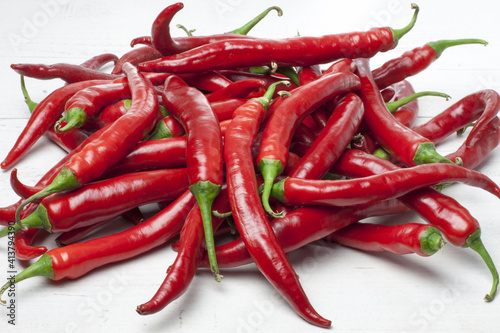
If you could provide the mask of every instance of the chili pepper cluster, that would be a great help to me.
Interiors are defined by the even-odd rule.
[[[490,88],[472,93],[417,127],[418,103],[415,98],[428,95],[449,97],[439,92],[415,92],[408,78],[426,69],[446,48],[467,44],[487,44],[481,39],[440,40],[412,49],[372,70],[369,58],[394,48],[416,23],[419,6],[412,5],[413,15],[408,25],[400,29],[384,27],[364,31],[320,36],[267,39],[247,35],[251,29],[271,11],[282,9],[272,6],[239,29],[215,35],[177,37],[170,36],[170,21],[184,6],[180,2],[166,7],[153,22],[150,35],[131,40],[132,50],[119,57],[111,53],[100,54],[81,64],[12,64],[12,69],[21,75],[21,88],[32,116],[0,167],[11,172],[11,187],[22,199],[0,210],[1,237],[13,235],[18,260],[39,259],[1,288],[0,295],[13,284],[37,275],[54,280],[77,278],[105,264],[129,259],[171,241],[178,253],[156,294],[136,309],[142,315],[158,312],[185,292],[198,269],[209,268],[217,282],[224,280],[221,271],[252,262],[300,317],[314,325],[328,328],[332,323],[314,310],[286,254],[320,239],[363,250],[431,256],[447,243],[476,251],[492,273],[492,287],[484,300],[492,302],[498,286],[498,272],[481,239],[480,224],[463,205],[440,191],[456,182],[481,188],[500,198],[500,187],[484,174],[474,170],[500,142],[500,95]],[[13,167],[44,134],[68,153],[33,186],[21,183]],[[38,103],[31,100],[25,85],[25,77],[45,80],[58,78],[67,82]],[[376,224],[361,221],[369,217],[403,213],[412,210],[420,216],[424,223]],[[442,157],[434,146],[456,132],[468,135],[456,152]],[[116,234],[101,236],[95,231],[120,216],[135,225]],[[38,233],[57,233],[56,245],[52,249],[33,243]],[[158,202],[159,211],[146,220],[139,207]],[[110,74],[102,69],[113,62]],[[233,233],[233,241],[220,243]]]

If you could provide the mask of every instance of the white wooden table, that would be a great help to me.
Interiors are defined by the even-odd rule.
[[[164,278],[166,268],[174,261],[175,253],[168,245],[134,259],[98,269],[77,280],[50,281],[44,278],[33,278],[17,285],[16,326],[8,325],[7,309],[0,307],[0,332],[217,332],[322,332],[296,316],[291,309],[278,298],[272,288],[253,265],[222,272],[226,276],[221,284],[215,283],[207,271],[199,271],[186,294],[158,314],[143,317],[136,314],[135,306],[150,299]],[[488,304],[481,298],[490,288],[492,278],[480,258],[470,250],[456,248],[448,244],[442,252],[428,258],[367,253],[336,246],[325,248],[313,244],[289,256],[301,279],[303,286],[319,313],[332,320],[334,332],[491,332],[499,329],[500,299]],[[149,34],[152,21],[170,1],[19,0],[0,3],[0,159],[4,158],[26,123],[29,115],[20,91],[18,75],[8,67],[13,63],[80,63],[98,53],[110,52],[120,55],[130,50],[129,43],[132,38]],[[483,38],[491,43],[487,46],[463,46],[448,50],[426,71],[410,79],[417,91],[434,90],[448,93],[453,99],[447,102],[436,98],[422,98],[420,122],[424,121],[466,95],[484,88],[500,90],[500,25],[497,1],[422,1],[418,2],[421,12],[415,29],[402,39],[397,49],[375,57],[372,61],[373,68],[405,51],[433,40],[463,38]],[[181,23],[199,35],[224,32],[237,27],[268,6],[280,5],[285,15],[278,19],[273,12],[251,32],[256,36],[279,37],[316,35],[366,29],[375,26],[389,25],[396,28],[406,25],[412,13],[408,1],[298,1],[186,0],[184,9],[175,17],[173,24]],[[499,200],[489,193],[463,185],[455,185],[444,191],[458,200],[481,222],[484,243],[500,266]],[[32,185],[65,153],[43,137],[17,166],[21,181]],[[27,86],[34,100],[39,101],[62,83],[58,80],[46,81],[27,79]],[[500,150],[496,149],[478,169],[500,184]],[[19,200],[9,186],[9,172],[0,172],[0,206],[6,206]],[[0,241],[0,278],[7,278],[6,239]],[[437,147],[444,155],[457,148],[463,139],[453,137]],[[414,213],[400,216],[401,221],[421,222]],[[109,233],[127,227],[118,223],[104,230]],[[50,236],[43,242],[50,248],[54,247],[54,237]],[[27,264],[17,261],[16,267],[20,272]],[[173,34],[180,37],[184,33],[174,28]]]

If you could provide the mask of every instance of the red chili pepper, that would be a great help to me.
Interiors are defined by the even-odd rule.
[[[6,236],[8,232],[19,231],[21,225],[31,228],[42,228],[49,232],[65,232],[76,228],[93,224],[121,214],[135,207],[164,200],[174,199],[188,188],[187,169],[172,169],[170,170],[157,170],[132,173],[100,181],[93,182],[67,193],[63,193],[43,198],[33,213],[22,219],[20,224],[15,224],[10,228],[3,229],[0,233],[0,237]]]
[[[301,207],[293,211],[288,213],[281,218],[273,219],[271,223],[274,232],[285,252],[288,253],[327,236],[334,232],[363,219],[370,217],[407,212],[409,209],[395,200],[388,200],[374,203],[349,207],[333,207],[313,206]],[[253,262],[253,260],[248,251],[242,239],[239,238],[231,242],[216,247],[216,253],[221,267],[227,268],[236,267]],[[207,261],[205,256],[200,264],[200,267],[207,267]]]
[[[124,70],[129,78],[129,86],[131,90],[133,102],[130,111],[104,129],[97,138],[83,147],[81,151],[73,155],[50,184],[43,190],[24,201],[18,208],[16,214],[16,224],[20,222],[19,215],[23,207],[28,203],[39,200],[48,195],[62,191],[75,189],[102,175],[109,167],[117,162],[123,157],[151,130],[157,118],[159,108],[155,90],[150,82],[145,79],[132,65],[124,64]],[[23,228],[22,222],[19,227]]]
[[[182,125],[176,119],[171,116],[167,116],[162,119],[158,122],[156,127],[152,133],[147,137],[147,140],[159,139],[166,138],[177,137],[185,135],[186,133]]]
[[[236,110],[225,136],[224,157],[229,197],[234,221],[248,250],[255,261],[259,269],[270,282],[302,318],[309,322],[322,327],[329,327],[331,322],[321,317],[313,308],[309,302],[302,288],[295,272],[290,264],[271,227],[262,208],[257,190],[256,176],[251,152],[260,123],[263,119],[271,97],[273,93],[273,85],[263,99],[251,100]]]
[[[307,66],[326,63],[342,58],[371,57],[378,53],[393,49],[397,44],[399,39],[411,29],[415,23],[418,11],[418,7],[412,3],[412,7],[415,11],[411,22],[404,28],[397,30],[389,28],[374,28],[366,32],[358,32],[328,35],[317,37],[296,37],[280,39],[243,39],[225,40],[200,46],[191,50],[165,57],[159,60],[138,64],[141,71],[155,71],[179,73],[192,72],[202,72],[208,70],[230,69],[261,66],[274,62],[279,66]],[[155,39],[153,35],[153,45]]]
[[[489,89],[485,89],[466,96],[427,122],[419,126],[413,128],[414,131],[436,143],[441,141],[453,133],[477,120],[466,141],[466,145],[470,145],[472,139],[476,134],[479,131],[497,115],[500,109],[500,96],[496,91]]]
[[[492,260],[484,246],[480,238],[480,226],[478,222],[469,212],[469,211],[452,198],[444,195],[433,189],[427,187],[399,196],[399,200],[419,214],[423,219],[441,231],[446,238],[455,246],[464,247],[469,246],[481,255],[492,274],[494,282],[490,295],[487,295],[485,299],[490,300],[494,297],[498,283],[498,273]],[[353,150],[347,150],[338,161],[334,168],[334,172],[353,177],[364,177],[376,174],[380,174],[398,169],[398,167],[387,161],[368,154]],[[483,156],[477,155],[479,159]]]
[[[157,17],[153,23],[151,31],[151,42],[154,47],[164,55],[174,54],[186,51],[202,45],[219,41],[224,41],[230,39],[249,39],[253,37],[245,36],[249,31],[272,10],[277,10],[280,17],[281,15],[281,9],[275,6],[267,9],[242,27],[229,33],[205,36],[193,36],[172,38],[170,34],[170,23],[174,15],[185,6],[181,3],[176,3],[165,8]]]
[[[24,76],[42,80],[61,79],[68,83],[75,83],[83,81],[96,80],[113,80],[120,77],[119,75],[110,74],[97,70],[86,68],[80,65],[69,64],[65,63],[60,63],[49,65],[41,64],[12,64],[11,67],[17,73]]]
[[[122,67],[124,63],[128,62],[135,66],[142,62],[154,60],[161,58],[162,54],[152,46],[145,46],[139,48],[133,49],[127,52],[120,57],[116,63],[111,73],[117,75],[122,73]]]
[[[365,109],[364,119],[364,123],[369,129],[371,133],[384,149],[397,158],[402,163],[408,166],[412,166],[425,163],[432,163],[436,162],[445,163],[453,163],[437,153],[432,142],[419,134],[398,122],[387,109],[385,104],[381,97],[380,92],[373,79],[369,66],[369,59],[356,59],[357,73],[361,82],[360,96],[363,101]]]
[[[265,210],[270,214],[274,214],[271,209],[268,201],[271,188],[275,178],[281,174],[287,161],[289,147],[294,130],[305,117],[321,105],[341,94],[359,88],[359,81],[355,75],[351,73],[337,73],[324,76],[306,85],[300,87],[290,96],[284,99],[271,116],[264,130],[260,151],[256,161],[260,172],[263,176],[264,180],[264,186],[262,194],[262,202]]]
[[[415,190],[445,182],[451,182],[455,181],[481,188],[495,195],[500,197],[500,188],[486,176],[478,172],[451,164],[433,163],[402,169],[395,170],[381,174],[358,179],[338,180],[311,180],[296,178],[287,178],[273,185],[271,195],[287,205],[299,206],[304,205],[320,205],[347,206],[389,199],[400,196]],[[386,184],[391,184],[390,188]],[[363,192],[363,196],[358,195]]]
[[[198,205],[195,205],[186,218],[184,225],[180,233],[180,248],[174,263],[169,267],[167,275],[162,284],[151,300],[138,306],[136,310],[139,314],[143,315],[156,313],[164,308],[170,303],[181,296],[185,292],[192,280],[196,272],[204,252],[204,228],[200,210]],[[213,207],[215,210],[226,211],[230,209],[229,203],[227,195],[227,190],[224,188],[214,202]],[[218,227],[225,219],[214,216],[212,220],[213,226],[213,230],[217,230]]]
[[[98,113],[96,117],[87,120],[83,128],[87,130],[94,131],[100,129],[113,122],[126,113],[130,109],[131,103],[131,99],[124,99],[112,104],[105,107]]]
[[[218,194],[223,181],[222,152],[222,137],[219,123],[205,96],[197,89],[189,86],[177,76],[170,76],[165,82],[163,96],[163,103],[166,108],[185,128],[187,139],[187,165],[190,188],[200,207],[203,219],[207,249],[212,256],[212,271],[217,281],[218,270],[213,250],[214,248],[211,217],[211,206],[213,201]]]
[[[221,70],[217,71],[226,77],[230,80],[234,82],[242,80],[253,79],[261,80],[265,82],[265,89],[269,88],[271,84],[284,80],[284,78],[280,76],[269,74],[263,74],[251,73],[239,70]],[[284,85],[277,86],[275,90],[275,95],[272,97],[276,97],[280,91],[288,91],[296,88],[298,86],[290,80],[290,86]]]
[[[116,63],[118,61],[118,57],[114,54],[108,53],[103,53],[105,54],[100,54],[92,57],[84,62],[80,64],[80,66],[93,70],[98,70],[106,64],[110,62]]]
[[[361,121],[364,111],[363,104],[360,98],[353,93],[348,93],[340,102],[330,118],[326,126],[321,132],[308,152],[288,175],[289,177],[293,177],[309,179],[321,179],[328,171],[348,145],[356,132]]]
[[[17,232],[15,236],[14,243],[16,258],[20,260],[31,260],[42,255],[48,251],[47,247],[43,246],[32,246],[32,241],[40,232],[44,231],[40,229],[27,229],[29,230]]]
[[[185,218],[196,201],[188,190],[172,204],[153,217],[142,223],[124,231],[104,237],[49,250],[37,261],[16,276],[15,283],[36,276],[44,276],[53,280],[60,280],[64,278],[75,279],[98,267],[111,263],[128,259],[146,252],[164,243],[180,232]],[[11,286],[10,280],[0,290],[0,296]],[[4,299],[0,302],[5,303]]]
[[[442,40],[428,43],[421,47],[418,47],[404,53],[399,57],[388,61],[378,68],[373,71],[373,77],[378,87],[382,89],[401,81],[424,70],[438,58],[440,57],[443,51],[449,47],[468,44],[479,44],[488,45],[486,41],[479,39],[460,39],[456,40]]]
[[[238,98],[245,98],[251,93],[265,86],[265,82],[262,80],[250,79],[246,79],[248,80],[243,80],[232,83],[226,87],[222,89],[216,91],[206,96],[208,101],[212,103],[229,99]]]
[[[49,128],[51,128],[60,116],[64,108],[64,103],[74,94],[80,90],[90,86],[107,83],[109,81],[96,80],[93,80],[69,84],[57,89],[40,102],[33,111],[28,122],[11,150],[9,152],[7,156],[1,164],[1,169],[7,169],[13,166],[37,141]]]
[[[365,251],[380,252],[388,252],[401,255],[415,253],[421,256],[430,256],[439,250],[444,246],[445,242],[442,238],[441,233],[435,228],[425,224],[415,223],[410,223],[394,225],[387,225],[368,223],[355,223],[333,233],[326,237],[327,240],[335,242],[345,246]]]

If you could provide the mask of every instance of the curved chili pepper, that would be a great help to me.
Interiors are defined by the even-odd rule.
[[[124,231],[118,233],[84,242],[56,248],[50,250],[40,257],[41,258],[16,276],[15,283],[36,276],[43,276],[55,280],[66,278],[75,279],[98,267],[114,262],[125,260],[146,252],[164,243],[180,232],[185,218],[196,201],[188,190],[169,206],[151,218],[142,223]],[[0,296],[9,288],[11,283],[7,282],[0,290]],[[6,302],[0,299],[3,304]]]
[[[95,116],[100,110],[109,105],[118,102],[119,100],[131,98],[131,93],[128,84],[124,83],[110,83],[108,84],[94,86],[83,89],[75,93],[65,104],[65,110],[66,114],[56,122],[54,128],[56,132],[65,132],[71,129],[81,127],[87,120]],[[66,122],[67,125],[61,126],[62,121]]]
[[[214,248],[211,215],[211,204],[220,191],[220,187],[223,182],[222,151],[222,138],[219,123],[205,96],[198,90],[189,86],[177,76],[170,76],[165,82],[163,94],[163,103],[167,110],[185,127],[187,138],[187,164],[190,189],[197,200],[203,217],[207,250],[211,253],[212,271],[217,281],[219,274],[213,250]]]
[[[124,64],[124,69],[129,79],[129,85],[132,95],[133,102],[130,111],[104,129],[97,138],[83,147],[81,151],[73,155],[50,184],[41,191],[27,199],[19,206],[16,212],[16,224],[20,221],[19,216],[22,209],[28,203],[39,200],[48,195],[62,191],[75,189],[102,175],[109,167],[117,162],[123,157],[151,130],[157,118],[159,108],[155,90],[152,84],[139,73],[132,65]],[[19,227],[23,229],[22,221]]]
[[[185,6],[181,3],[176,3],[165,8],[157,17],[153,23],[151,31],[151,42],[154,47],[164,55],[180,53],[200,46],[218,41],[223,41],[231,39],[248,39],[253,38],[245,35],[272,10],[277,10],[280,17],[281,15],[281,9],[275,6],[267,9],[242,27],[234,30],[228,33],[205,36],[193,36],[172,38],[170,34],[170,30],[169,26],[174,15]]]
[[[368,223],[355,223],[333,233],[326,237],[327,240],[335,242],[345,246],[366,251],[379,252],[390,252],[396,254],[410,254],[414,253],[423,256],[429,256],[435,253],[443,247],[445,243],[438,229],[425,224],[417,223],[410,223],[394,225],[387,225]]]
[[[80,66],[93,70],[98,70],[106,64],[110,62],[116,63],[118,61],[118,57],[114,54],[110,53],[104,53],[92,57],[84,62],[80,64]]]
[[[274,232],[285,252],[288,253],[320,239],[327,237],[332,233],[365,218],[407,212],[409,209],[396,200],[388,200],[367,204],[348,207],[336,207],[314,206],[301,207],[293,211],[288,213],[282,218],[272,219],[271,224]],[[221,267],[227,268],[236,267],[253,262],[253,260],[248,251],[242,239],[240,238],[230,242],[216,247],[216,252]],[[200,267],[207,267],[206,255],[200,264]]]
[[[320,133],[308,152],[288,175],[289,177],[293,177],[309,179],[321,179],[328,171],[348,145],[356,132],[361,121],[364,111],[363,104],[360,98],[353,93],[348,93],[340,102],[330,118],[326,126]]]
[[[43,246],[32,246],[32,240],[36,237],[38,233],[42,231],[41,229],[27,229],[29,230],[17,232],[14,239],[16,258],[20,260],[31,260],[42,255],[48,251],[47,247]]]
[[[155,295],[149,301],[138,306],[136,310],[139,314],[143,315],[156,313],[164,308],[170,303],[181,296],[186,290],[194,276],[204,252],[204,228],[200,210],[198,205],[195,205],[186,218],[184,225],[180,233],[180,244],[179,251],[173,264],[169,267],[167,275]],[[230,209],[227,193],[227,189],[222,189],[220,194],[214,201],[213,208],[216,210],[225,211]],[[214,216],[212,220],[214,231],[225,219]]]
[[[404,164],[408,166],[414,166],[419,164],[439,162],[442,163],[453,163],[442,156],[435,150],[434,144],[431,141],[398,122],[388,111],[386,106],[381,97],[379,90],[374,81],[370,71],[368,59],[356,59],[357,71],[361,84],[360,96],[363,101],[365,109],[364,122],[374,137],[380,144],[386,150]]]
[[[131,99],[124,99],[112,104],[105,107],[98,113],[96,117],[87,120],[83,128],[93,131],[100,129],[113,122],[123,115],[130,109],[131,105]]]
[[[234,221],[248,250],[260,270],[268,280],[279,292],[302,318],[311,323],[323,327],[327,327],[331,325],[330,321],[323,318],[315,311],[309,302],[302,288],[295,272],[290,264],[269,223],[262,208],[257,190],[257,185],[252,156],[253,141],[269,104],[269,98],[274,93],[271,88],[263,99],[251,100],[236,110],[225,136],[224,157],[226,172],[228,191]]]
[[[133,47],[137,45],[141,44],[149,46],[153,46],[152,43],[151,36],[141,36],[139,37],[133,38],[130,43],[130,47]]]
[[[151,46],[144,46],[139,48],[133,49],[127,52],[121,56],[115,64],[114,68],[112,69],[111,74],[117,75],[122,73],[122,67],[124,63],[128,62],[135,66],[142,62],[149,61],[161,58],[162,54],[158,50]]]
[[[9,152],[7,156],[1,164],[1,169],[7,169],[13,166],[37,141],[47,130],[51,128],[60,116],[64,108],[64,103],[74,94],[84,88],[94,85],[103,84],[110,81],[94,80],[90,80],[66,85],[57,89],[45,98],[36,106],[31,115],[29,120],[13,147]]]
[[[76,190],[43,198],[33,213],[21,220],[23,226],[31,228],[42,228],[49,232],[65,232],[76,228],[93,224],[109,218],[115,217],[128,210],[145,204],[174,199],[188,188],[187,169],[169,169],[139,172],[120,176],[87,184]],[[11,227],[0,231],[0,237],[6,236],[8,232],[18,231],[21,229],[20,224],[15,224]]]
[[[78,65],[63,63],[58,63],[50,65],[40,64],[11,64],[12,69],[19,74],[24,76],[42,80],[61,79],[67,83],[75,83],[83,81],[96,80],[113,80],[120,77],[119,75],[110,74]]]
[[[435,163],[389,171],[385,173],[358,179],[338,180],[311,180],[296,178],[287,178],[273,185],[271,195],[287,205],[321,205],[346,206],[365,203],[397,197],[421,188],[435,185],[440,183],[456,181],[472,186],[478,187],[500,197],[500,188],[489,178],[481,173],[451,164]],[[391,184],[390,188],[386,184]],[[363,192],[363,196],[358,195]]]
[[[155,71],[179,73],[190,72],[202,72],[208,70],[230,69],[261,66],[275,62],[279,66],[307,66],[326,63],[342,58],[371,57],[378,53],[393,49],[397,44],[400,38],[412,28],[416,20],[419,7],[412,3],[412,7],[415,11],[412,20],[406,27],[397,30],[389,28],[374,28],[366,32],[359,32],[327,35],[319,37],[296,37],[280,39],[242,39],[226,40],[203,45],[191,50],[165,57],[159,60],[139,64],[139,69],[143,71]]]
[[[246,79],[248,80],[243,80],[232,83],[226,87],[222,89],[216,91],[206,96],[207,100],[211,103],[229,99],[238,98],[245,98],[251,93],[265,86],[265,81],[261,80],[253,79]]]
[[[478,222],[469,212],[469,211],[452,198],[444,195],[434,189],[428,188],[422,188],[399,197],[398,199],[417,213],[426,221],[441,231],[448,241],[456,246],[463,247],[469,246],[479,253],[485,262],[492,274],[493,278],[493,286],[489,295],[484,298],[489,301],[494,297],[498,283],[498,273],[492,260],[484,246],[480,238],[480,227]],[[398,167],[387,161],[368,154],[353,150],[347,150],[337,162],[334,167],[334,171],[344,175],[356,177],[363,177],[392,171],[398,169]],[[479,160],[482,156],[477,155]]]
[[[284,78],[280,76],[270,74],[272,75],[251,73],[239,70],[221,70],[217,71],[226,77],[230,80],[234,82],[242,80],[252,79],[256,79],[261,80],[265,82],[265,89],[269,88],[271,84],[284,80]],[[290,81],[291,85],[281,85],[275,88],[275,95],[272,97],[276,97],[280,91],[288,91],[296,88],[297,86],[296,84]]]
[[[436,143],[441,141],[453,133],[477,120],[466,141],[466,145],[471,145],[473,136],[474,138],[477,132],[494,118],[498,113],[500,109],[500,96],[496,91],[489,89],[484,89],[466,96],[427,122],[419,126],[413,128],[414,131]]]
[[[432,63],[441,56],[442,52],[447,48],[459,45],[472,44],[477,44],[488,45],[486,41],[479,39],[459,39],[457,40],[442,40],[428,43],[421,47],[418,47],[404,53],[399,57],[388,61],[381,66],[373,71],[373,77],[378,87],[382,89],[401,81],[424,70]]]
[[[304,118],[318,107],[338,95],[359,88],[359,80],[353,73],[338,73],[326,75],[306,85],[300,87],[290,96],[284,99],[271,116],[264,130],[259,154],[256,161],[258,168],[264,179],[264,186],[262,194],[262,201],[265,211],[272,215],[273,214],[268,201],[272,185],[276,177],[281,174],[286,163],[288,154],[288,150],[294,130],[301,121]]]
[[[221,121],[227,120],[232,118],[233,112],[240,106],[244,104],[247,100],[243,98],[233,98],[230,99],[218,101],[211,103],[211,106],[213,111],[217,117],[218,120]]]

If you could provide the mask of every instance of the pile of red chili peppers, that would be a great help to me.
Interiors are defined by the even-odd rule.
[[[14,283],[39,275],[54,280],[75,279],[105,264],[129,259],[173,240],[177,254],[156,294],[136,308],[141,315],[156,313],[185,292],[198,269],[210,268],[216,281],[222,281],[222,271],[252,262],[299,316],[311,324],[328,328],[332,322],[316,312],[286,255],[318,239],[362,250],[431,256],[447,243],[476,251],[490,270],[493,282],[485,301],[493,301],[498,286],[498,272],[481,239],[481,225],[464,206],[441,191],[456,182],[478,187],[500,198],[500,187],[485,175],[474,170],[500,142],[500,94],[488,89],[471,93],[425,123],[416,125],[419,95],[446,95],[434,92],[415,92],[407,79],[426,69],[446,48],[467,44],[488,44],[480,39],[440,40],[412,49],[376,68],[370,68],[370,57],[393,49],[416,23],[419,6],[412,5],[413,15],[407,26],[400,29],[381,27],[362,32],[270,39],[248,36],[250,29],[272,11],[282,12],[278,7],[270,7],[241,28],[219,35],[174,37],[169,34],[172,17],[183,8],[182,2],[166,7],[153,22],[150,36],[140,36],[131,41],[132,50],[120,57],[108,53],[98,55],[81,64],[12,64],[11,68],[21,75],[21,88],[32,116],[0,167],[11,172],[11,187],[22,199],[0,210],[1,237],[15,234],[12,246],[19,261],[40,258],[1,288],[0,295]],[[34,185],[21,184],[13,167],[44,134],[68,153]],[[31,101],[24,78],[61,79],[67,82],[38,103]],[[420,223],[375,224],[362,221],[369,217],[395,214],[392,221],[411,209],[424,220]],[[459,130],[467,135],[463,145],[454,153],[441,157],[434,146]],[[134,225],[116,234],[101,236],[97,230],[120,216]],[[58,233],[53,248],[35,244],[37,233]],[[160,208],[155,215],[145,220],[140,207],[156,202]],[[102,69],[113,63],[110,74]]]

